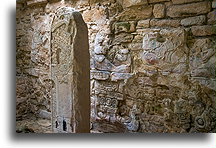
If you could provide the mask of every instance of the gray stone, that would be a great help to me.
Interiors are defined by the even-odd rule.
[[[200,15],[202,16],[198,16],[186,18],[181,20],[181,25],[185,26],[200,25],[204,24],[206,20],[206,16],[204,15]]]
[[[101,62],[99,62],[95,60],[93,66],[94,64],[94,68],[98,70],[107,71],[112,71],[112,70],[115,66],[107,59],[106,58]]]
[[[45,110],[40,110],[39,113],[39,117],[42,118],[49,119],[50,120],[52,116],[51,114],[52,113]]]
[[[100,63],[104,61],[105,57],[104,55],[95,55],[94,58],[96,61]]]
[[[128,65],[119,65],[121,66],[117,66],[112,69],[113,72],[124,73],[129,73],[130,71],[130,66]]]
[[[132,73],[120,73],[112,72],[111,75],[111,81],[114,81],[125,80],[125,81],[133,75]]]
[[[91,79],[101,80],[105,80],[109,79],[110,73],[105,71],[101,71],[91,70]]]
[[[95,46],[94,51],[95,54],[106,54],[106,51],[104,47],[102,46],[97,46],[99,45]]]
[[[129,52],[129,50],[127,49],[120,49],[119,52],[121,54],[128,54]]]

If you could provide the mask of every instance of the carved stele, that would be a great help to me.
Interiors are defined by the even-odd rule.
[[[87,27],[80,13],[71,8],[67,7],[62,7],[57,10],[53,19],[51,30],[51,76],[55,84],[52,90],[52,124],[53,132],[58,133],[76,133],[89,132],[90,128],[90,64],[90,60],[88,40],[88,32]]]

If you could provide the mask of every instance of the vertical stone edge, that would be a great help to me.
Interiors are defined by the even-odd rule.
[[[73,42],[73,63],[74,61],[73,68],[72,67],[74,73],[75,72],[73,75],[73,81],[72,83],[77,85],[73,85],[73,97],[72,118],[73,132],[76,133],[89,133],[90,131],[90,56],[89,52],[88,33],[88,29],[86,24],[83,19],[81,14],[79,12],[75,11],[72,14],[76,27],[76,33]]]

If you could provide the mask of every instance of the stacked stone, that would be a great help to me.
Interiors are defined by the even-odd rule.
[[[215,61],[215,48],[214,44],[215,30],[215,11],[214,2],[198,0],[183,1],[177,0],[153,0],[147,1],[143,0],[129,1],[125,0],[116,2],[123,7],[111,19],[108,33],[102,33],[99,29],[96,36],[92,54],[92,69],[91,73],[92,83],[92,118],[94,123],[98,120],[106,120],[110,122],[119,122],[125,125],[127,130],[131,132],[212,132],[216,129],[212,126],[215,122],[212,116],[204,117],[215,108],[214,103],[215,71],[214,67]],[[206,86],[212,95],[208,106],[198,113],[194,108],[197,102],[202,102],[201,104],[206,105],[205,96],[202,91]],[[102,42],[97,44],[97,40],[98,34],[104,34],[101,38]],[[208,60],[201,61],[202,53],[205,54],[203,58]],[[178,107],[181,103],[183,110]],[[106,40],[105,36],[110,36]],[[201,90],[196,88],[201,86]],[[103,1],[100,6],[103,7]],[[189,100],[192,96],[193,100]],[[101,43],[106,41],[106,44]]]
[[[50,56],[50,48],[49,50],[50,42],[50,25],[52,17],[51,18],[52,14],[48,14],[44,12],[44,7],[49,2],[45,0],[29,1],[22,0],[17,2],[17,9],[16,38],[16,52],[17,66],[16,70],[17,100],[17,116],[24,119],[29,116],[29,117],[33,116],[45,118],[51,120],[51,96],[50,92],[53,85],[50,74],[50,63],[51,65]]]
[[[216,1],[200,0],[97,0],[63,1],[65,2],[42,0],[23,1],[17,17],[17,100],[23,100],[24,103],[34,104],[35,103],[39,110],[49,110],[48,104],[39,101],[43,97],[49,103],[49,98],[44,97],[45,89],[40,89],[48,86],[43,81],[52,82],[49,78],[49,49],[47,48],[50,44],[49,39],[50,21],[57,7],[64,6],[73,7],[81,12],[85,21],[88,25],[89,31],[89,40],[91,56],[91,106],[93,129],[97,123],[106,124],[110,122],[113,127],[119,123],[125,126],[126,131],[133,132],[215,132],[215,37],[216,33],[215,28],[215,8]],[[25,69],[35,73],[36,68],[39,73],[35,76],[30,76],[29,72],[24,74]],[[32,91],[40,90],[44,93],[38,96],[27,88],[31,88]],[[41,22],[47,22],[43,26]],[[32,64],[27,68],[21,68]],[[26,42],[25,43],[25,38],[29,38]],[[24,49],[29,50],[24,52]],[[25,95],[23,98],[21,94]]]

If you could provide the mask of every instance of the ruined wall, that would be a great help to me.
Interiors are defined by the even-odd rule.
[[[215,132],[215,38],[216,32],[215,27],[216,1],[204,0],[93,0],[77,0],[73,1],[43,0],[31,0],[27,1],[23,0],[18,3],[17,8],[17,113],[18,117],[23,117],[31,112],[41,116],[49,116],[50,108],[50,90],[52,86],[50,79],[50,28],[53,15],[56,9],[61,6],[67,6],[72,7],[80,11],[89,29],[89,39],[91,59],[91,111],[92,129],[104,132]]]

